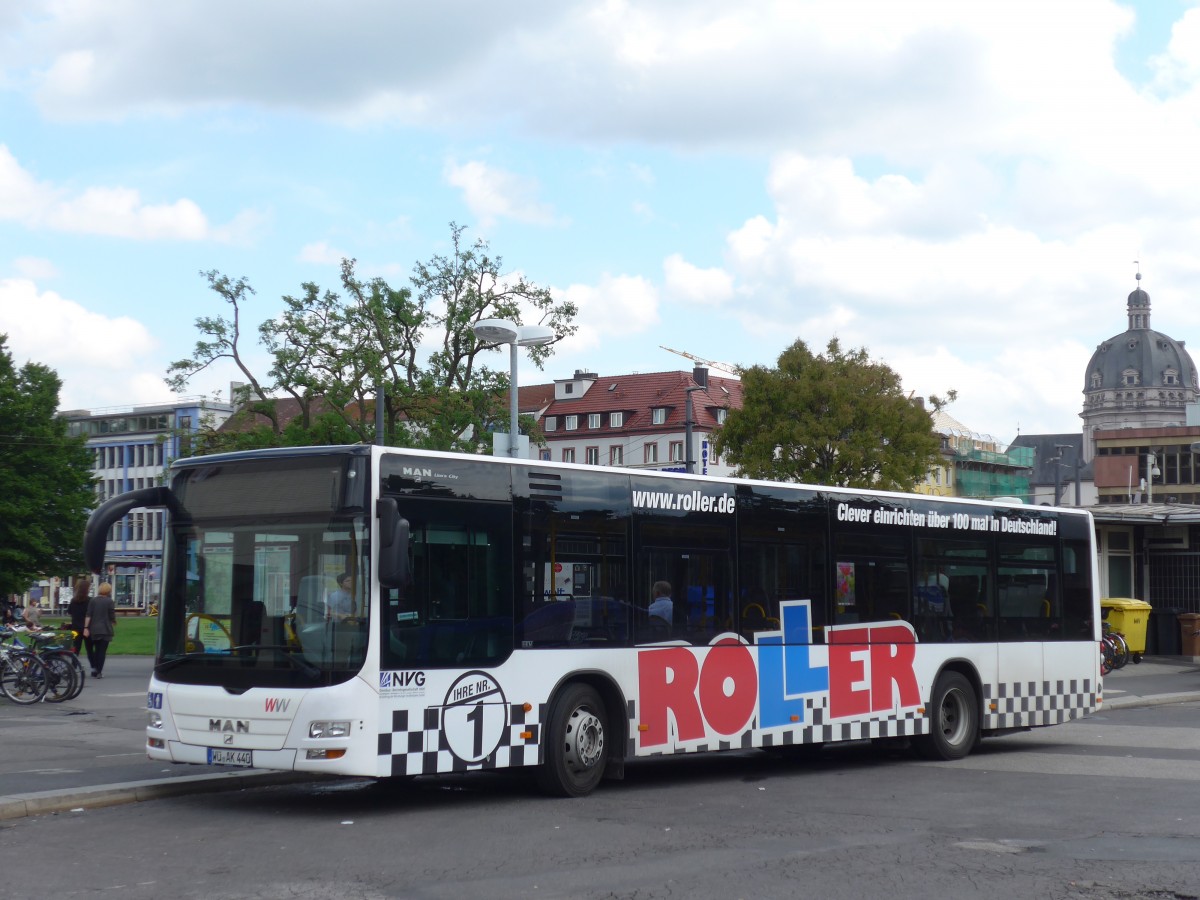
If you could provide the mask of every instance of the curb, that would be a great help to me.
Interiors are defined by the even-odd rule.
[[[1097,712],[1102,712],[1107,709],[1150,707],[1200,701],[1200,691],[1141,696],[1137,695],[1115,698],[1111,700],[1104,699]]]
[[[99,808],[177,796],[237,790],[253,787],[321,780],[326,776],[303,773],[267,772],[207,774],[65,789],[0,797],[0,821],[50,813]]]

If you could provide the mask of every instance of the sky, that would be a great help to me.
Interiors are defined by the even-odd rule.
[[[96,410],[167,401],[166,366],[192,353],[196,319],[228,313],[201,273],[245,277],[256,292],[242,313],[251,332],[308,282],[337,289],[341,258],[356,258],[359,274],[406,286],[416,264],[449,250],[451,221],[503,258],[504,268],[579,304],[578,334],[560,342],[542,371],[523,361],[520,383],[542,383],[586,369],[603,375],[691,368],[693,361],[666,348],[723,364],[771,366],[796,339],[822,351],[832,337],[893,367],[913,396],[958,392],[947,412],[970,429],[1006,443],[1019,434],[1080,432],[1086,364],[1099,343],[1127,329],[1125,303],[1139,270],[1152,303],[1152,328],[1191,345],[1200,331],[1200,0],[1012,0],[964,3],[953,0],[740,0],[525,0],[517,4],[396,0],[6,0],[0,4],[0,328],[16,361],[48,364],[63,378],[60,408]],[[240,376],[229,364],[196,375],[186,394],[224,397]],[[252,343],[246,356],[261,378],[269,362]]]

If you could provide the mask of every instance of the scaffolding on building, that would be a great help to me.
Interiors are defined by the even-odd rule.
[[[935,431],[945,439],[946,445],[954,454],[954,479],[956,496],[978,499],[990,499],[998,497],[1019,497],[1027,500],[1032,498],[1031,477],[1034,461],[1034,449],[1029,447],[1012,447],[1001,451],[999,442],[993,436],[974,432],[940,409],[933,414]]]

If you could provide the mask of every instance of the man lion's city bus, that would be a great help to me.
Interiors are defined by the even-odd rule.
[[[959,759],[985,736],[1065,722],[1093,712],[1101,702],[1096,554],[1092,519],[1087,511],[360,446],[254,451],[176,461],[168,485],[136,491],[107,500],[90,518],[85,544],[89,567],[100,567],[109,530],[129,509],[167,508],[156,662],[148,691],[147,751],[151,759],[388,778],[528,766],[549,793],[578,796],[623,773],[626,761],[668,754],[899,738],[934,759]]]

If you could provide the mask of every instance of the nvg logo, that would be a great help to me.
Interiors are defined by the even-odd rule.
[[[395,689],[411,687],[423,687],[425,683],[425,674],[421,671],[402,671],[398,672],[380,672],[379,689]]]

